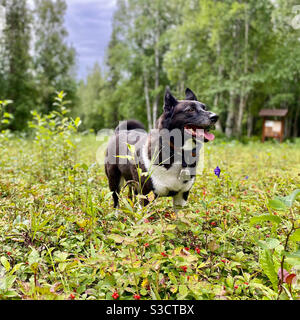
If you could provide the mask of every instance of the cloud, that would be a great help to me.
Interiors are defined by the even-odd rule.
[[[86,78],[87,70],[92,68],[95,62],[97,62],[101,65],[103,65],[106,49],[109,43],[112,30],[112,18],[117,5],[117,0],[66,0],[67,6],[67,11],[65,19],[65,25],[69,34],[68,41],[76,50],[77,54],[78,78],[82,79]],[[32,8],[34,4],[34,0],[27,0],[30,7]]]
[[[73,5],[75,6],[83,4],[87,6],[87,7],[93,5],[93,6],[97,6],[99,8],[105,8],[109,9],[110,8],[114,8],[116,5],[117,0],[68,0],[66,1],[68,5]]]
[[[66,24],[69,34],[69,40],[76,49],[78,58],[78,78],[85,78],[87,74],[87,70],[92,68],[93,65],[96,61],[103,65],[106,49],[109,42],[112,30],[112,19],[116,6],[116,0],[67,0],[68,8],[66,18]]]

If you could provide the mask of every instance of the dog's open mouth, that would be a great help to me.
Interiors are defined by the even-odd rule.
[[[211,127],[206,128],[202,128],[198,126],[190,125],[188,125],[184,127],[185,132],[190,135],[196,138],[201,138],[203,137],[205,142],[212,141],[216,138],[215,137],[214,134],[209,132],[210,128]]]

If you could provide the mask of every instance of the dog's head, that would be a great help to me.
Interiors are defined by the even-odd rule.
[[[218,115],[207,110],[207,106],[201,102],[199,102],[195,94],[188,88],[186,90],[186,96],[185,100],[178,100],[173,96],[168,88],[167,88],[164,101],[164,112],[159,121],[158,127],[168,129],[168,130],[179,129],[184,133],[195,138],[203,138],[205,142],[211,141],[215,138],[213,134],[209,132],[219,118]]]

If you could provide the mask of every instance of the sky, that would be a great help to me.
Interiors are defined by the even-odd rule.
[[[86,79],[89,69],[90,71],[97,61],[103,68],[107,46],[108,47],[112,30],[112,25],[113,15],[116,8],[117,0],[66,0],[67,6],[67,12],[65,18],[65,25],[69,34],[67,41],[70,45],[71,43],[76,50],[77,56],[77,75],[78,79]],[[30,6],[33,7],[34,0],[27,0]]]
[[[77,73],[79,79],[85,79],[88,72],[93,66],[95,62],[99,62],[100,66],[103,66],[106,51],[110,38],[112,30],[112,20],[114,12],[116,8],[116,0],[66,0],[68,7],[65,22],[69,35],[68,42],[75,47],[77,54]]]

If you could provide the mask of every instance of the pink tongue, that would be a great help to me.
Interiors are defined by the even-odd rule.
[[[214,134],[204,131],[204,136],[207,140],[211,141],[215,139],[215,138]]]

